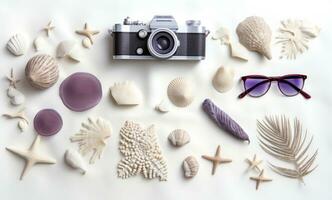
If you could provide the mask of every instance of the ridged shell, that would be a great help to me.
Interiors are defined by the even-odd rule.
[[[192,178],[197,175],[199,168],[199,164],[195,157],[191,156],[187,157],[183,162],[183,166],[182,164],[184,175],[184,177],[188,178]]]
[[[262,17],[252,16],[247,18],[238,25],[236,31],[239,38],[240,43],[248,49],[248,50],[255,51],[261,54],[267,58],[270,59],[272,58],[271,53],[270,45],[271,41],[271,37],[272,35],[271,30],[269,26]]]
[[[58,65],[56,61],[52,56],[48,55],[44,54],[46,55],[39,55],[35,56],[29,60],[26,66],[25,70],[25,74],[28,81],[33,87],[40,89],[45,89],[50,87],[54,85],[57,81],[59,77],[59,69]]]
[[[234,72],[233,68],[227,67],[223,67],[223,66],[219,68],[218,69],[213,78],[212,83],[214,87],[217,91],[222,93],[225,92],[229,91],[233,86],[234,84]]]
[[[24,36],[20,34],[17,34],[15,35],[9,39],[6,46],[9,52],[10,51],[13,55],[17,56],[20,56],[24,54],[26,52],[27,48],[26,42]]]
[[[115,83],[110,89],[111,95],[114,99],[118,105],[138,105],[142,103],[143,101],[143,95],[141,91],[134,82],[128,81],[124,81],[126,82],[119,83]]]
[[[178,77],[171,81],[168,86],[167,93],[170,100],[173,104],[179,107],[185,107],[191,104],[194,99],[194,94],[193,90],[194,90],[192,82],[182,77]]]
[[[176,129],[169,134],[168,139],[172,145],[176,147],[180,147],[190,142],[190,135],[185,130],[181,129]]]

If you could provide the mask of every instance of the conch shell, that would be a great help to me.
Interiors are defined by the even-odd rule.
[[[239,38],[240,43],[244,46],[249,50],[251,51],[255,51],[261,54],[267,58],[272,59],[270,46],[272,34],[271,30],[269,26],[262,17],[252,16],[247,18],[238,25],[236,31]]]

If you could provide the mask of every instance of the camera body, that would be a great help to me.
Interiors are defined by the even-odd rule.
[[[203,25],[201,26],[200,21],[190,20],[186,21],[186,25],[179,27],[173,16],[155,16],[148,25],[139,21],[131,21],[129,17],[124,20],[123,24],[115,24],[112,31],[114,49],[113,54],[113,59],[158,59],[181,60],[201,60],[205,58],[205,42],[208,32]]]

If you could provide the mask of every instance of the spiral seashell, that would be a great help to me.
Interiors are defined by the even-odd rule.
[[[184,177],[188,178],[192,178],[197,175],[199,168],[199,164],[195,157],[191,156],[187,157],[183,162],[183,166],[182,164],[184,175]]]
[[[25,74],[28,81],[33,87],[40,89],[46,89],[54,85],[57,81],[59,77],[59,69],[58,65],[56,61],[52,56],[44,54],[45,55],[39,55],[35,56],[29,60],[26,66],[25,70]]]
[[[176,147],[180,147],[190,142],[190,137],[186,130],[180,129],[176,129],[169,134],[168,139],[172,145]]]
[[[26,47],[26,42],[24,36],[20,34],[15,34],[17,35],[12,36],[7,43],[6,48],[7,46],[8,51],[10,51],[13,55],[17,56],[21,56],[22,55],[26,52],[27,48]]]
[[[269,26],[262,17],[252,16],[247,18],[238,25],[236,31],[239,38],[240,43],[248,49],[248,50],[255,51],[261,54],[267,58],[270,59],[272,58],[271,53],[270,45],[271,41],[271,37],[272,35],[271,30]]]
[[[192,82],[184,78],[180,77],[178,77],[171,81],[168,86],[167,93],[170,100],[173,104],[179,107],[185,107],[191,104],[194,99],[193,86]]]

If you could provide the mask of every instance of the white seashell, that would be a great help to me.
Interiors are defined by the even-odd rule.
[[[248,52],[245,48],[244,46],[237,42],[233,42],[229,44],[230,48],[230,52],[232,57],[240,59],[244,61],[248,61]]]
[[[169,112],[169,106],[163,99],[159,104],[155,106],[155,110],[156,110],[162,113],[166,113]]]
[[[82,56],[79,48],[76,42],[74,41],[69,40],[65,40],[65,41],[60,42],[57,48],[57,52],[56,54],[58,58],[61,58],[68,57],[75,61],[80,62]]]
[[[281,45],[281,58],[285,57],[288,59],[296,59],[296,56],[303,53],[308,50],[309,46],[308,47],[309,40],[314,38],[317,37],[320,31],[320,28],[306,21],[299,20],[295,20],[287,19],[289,20],[281,21],[281,25],[282,25],[279,29],[279,33],[276,38],[278,43],[282,44]]]
[[[212,80],[212,83],[214,87],[217,91],[222,93],[225,92],[229,91],[233,86],[234,84],[234,72],[233,68],[227,67],[223,67],[223,66],[219,68],[218,68]]]
[[[19,91],[13,87],[10,86],[7,91],[7,95],[10,99],[11,104],[16,106],[25,103],[25,96]]]
[[[79,146],[79,152],[83,155],[92,152],[92,154],[90,158],[90,164],[93,164],[97,158],[100,159],[103,150],[106,145],[106,141],[111,135],[112,130],[111,126],[109,122],[101,118],[94,119],[89,117],[87,122],[82,123],[82,127],[79,133],[76,134],[70,138],[71,142],[77,142]]]
[[[143,101],[143,96],[141,91],[134,82],[128,81],[126,81],[122,83],[115,83],[110,89],[111,95],[114,99],[118,105],[137,105],[142,103]]]
[[[82,174],[84,175],[86,173],[87,169],[85,162],[82,157],[80,153],[72,149],[68,149],[70,150],[66,150],[64,157],[65,162],[66,164],[74,169],[79,169]]]
[[[44,54],[45,55],[39,55],[35,56],[29,60],[26,66],[25,70],[25,74],[28,81],[33,87],[40,89],[45,89],[50,87],[54,85],[57,81],[59,77],[59,69],[58,65],[56,61],[52,56]]]
[[[171,81],[168,86],[167,93],[170,100],[173,104],[179,107],[185,107],[192,103],[192,102],[194,99],[194,90],[192,82],[184,78],[180,77],[178,77]]]
[[[249,50],[251,51],[255,51],[261,54],[267,58],[272,59],[270,46],[272,33],[270,28],[263,18],[255,16],[252,16],[247,18],[238,25],[236,31],[239,38],[240,43],[244,46]]]
[[[91,40],[88,38],[84,38],[82,41],[83,48],[84,47],[90,49],[92,45]]]
[[[37,52],[42,50],[45,49],[46,43],[45,39],[42,37],[40,36],[36,38],[33,43],[35,50],[36,52],[37,50]]]
[[[17,123],[19,130],[20,128],[21,132],[27,131],[25,130],[28,128],[29,124],[26,120],[20,119],[22,120],[19,120],[18,125]]]
[[[187,157],[183,162],[183,165],[182,165],[184,173],[184,176],[187,178],[192,178],[197,175],[199,168],[199,164],[195,157],[191,156]]]
[[[186,130],[180,129],[176,129],[169,134],[168,139],[173,146],[178,147],[184,146],[186,144],[190,142],[190,137]]]
[[[7,48],[13,55],[18,56],[24,55],[27,49],[26,41],[24,36],[20,34],[17,34],[15,35],[9,39],[6,46]]]

